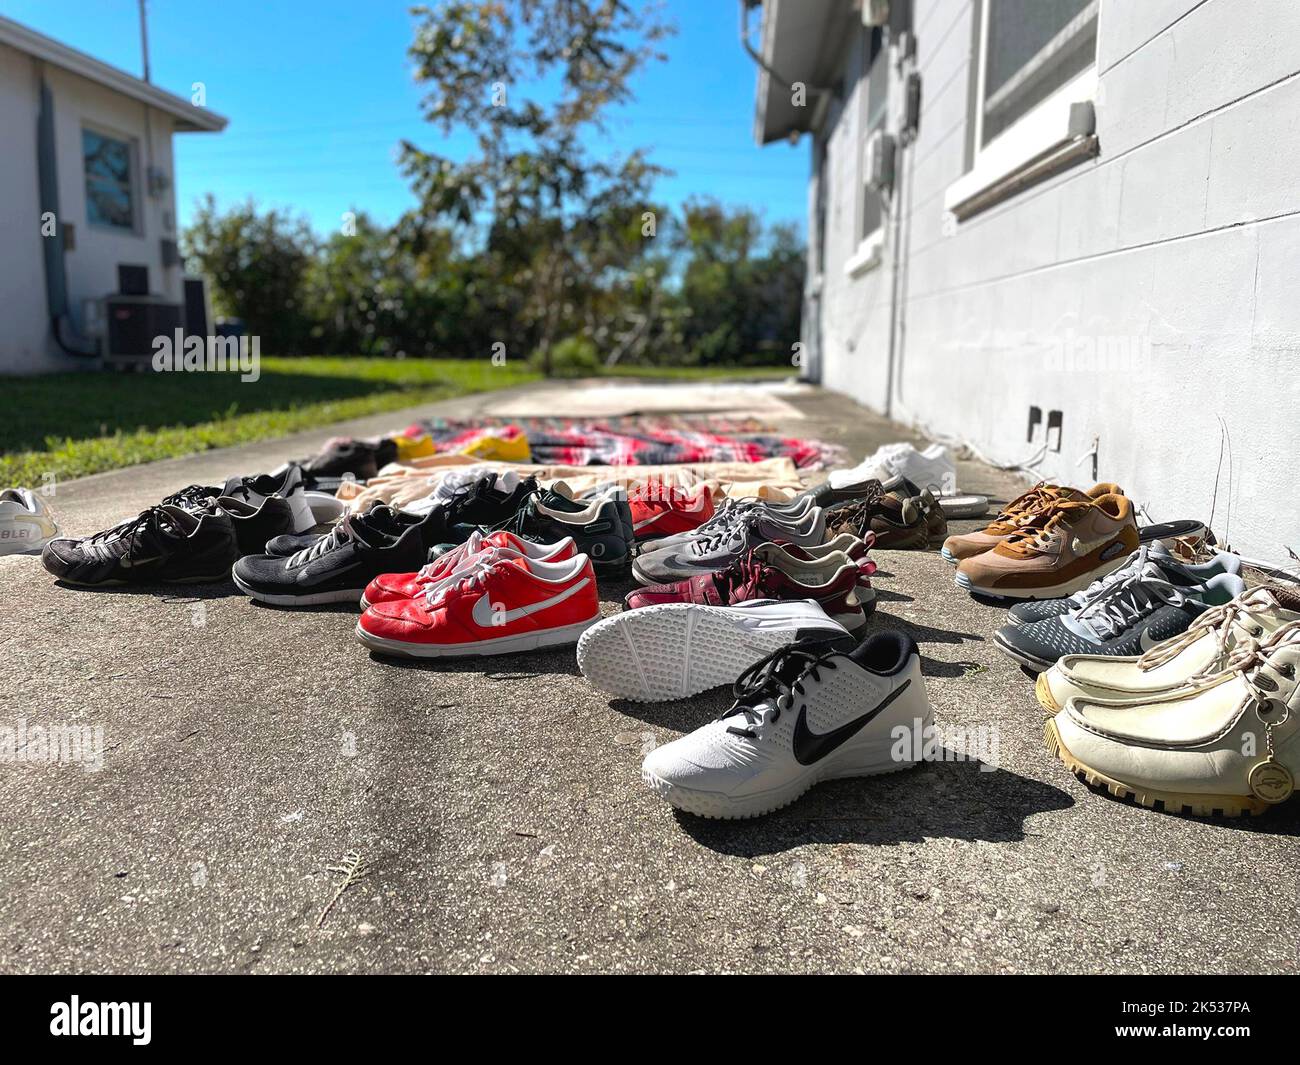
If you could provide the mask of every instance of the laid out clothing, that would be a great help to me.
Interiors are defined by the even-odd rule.
[[[706,483],[717,502],[726,497],[757,497],[778,501],[787,499],[803,490],[805,486],[791,458],[771,458],[755,462],[738,461],[655,466],[549,465],[485,462],[473,456],[457,454],[439,454],[388,465],[365,485],[344,482],[337,494],[352,510],[363,510],[378,501],[409,509],[434,495],[447,477],[462,479],[466,473],[514,473],[520,477],[535,476],[544,484],[562,481],[579,494],[593,487],[616,482],[630,489],[647,481],[659,481],[689,490]]]
[[[438,453],[450,452],[472,454],[482,458],[547,465],[586,466],[639,466],[720,462],[756,462],[771,458],[788,458],[796,468],[812,470],[843,464],[845,452],[837,445],[768,433],[728,434],[634,419],[613,423],[594,421],[576,423],[557,419],[531,418],[498,425],[431,419],[414,424],[398,437],[428,442]]]

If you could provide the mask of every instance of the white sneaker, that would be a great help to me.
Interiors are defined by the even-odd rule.
[[[31,490],[24,488],[9,488],[0,491],[0,555],[40,550],[47,543],[58,536],[57,525],[43,502]]]
[[[674,807],[703,817],[740,818],[759,816],[789,804],[821,780],[886,773],[914,766],[920,753],[912,739],[933,725],[933,711],[928,699],[915,642],[899,632],[885,632],[873,636],[847,654],[795,645],[781,648],[753,665],[736,682],[736,703],[721,718],[648,754],[642,766],[643,780]]]
[[[1112,701],[1139,701],[1218,678],[1227,666],[1228,659],[1244,647],[1265,642],[1281,627],[1300,620],[1300,591],[1276,586],[1250,589],[1227,604],[1204,612],[1186,631],[1135,656],[1066,655],[1037,679],[1036,695],[1043,709],[1054,715],[1073,697]]]
[[[746,668],[778,648],[793,642],[839,640],[845,647],[855,644],[846,628],[829,618],[817,602],[809,600],[787,601],[755,600],[727,607],[684,603],[672,603],[643,607],[608,617],[584,633],[577,646],[577,660],[582,673],[594,686],[610,694],[639,701],[666,700],[686,697],[735,680]]]
[[[1300,766],[1300,685],[1296,684],[1300,657],[1300,621],[1280,627],[1265,644],[1245,643],[1230,657],[1219,679],[1127,703],[1075,697],[1045,726],[1047,748],[1083,780],[1120,798],[1130,797],[1143,806],[1204,816],[1258,814],[1291,796]]]
[[[846,470],[833,471],[828,478],[832,486],[838,488],[860,483],[870,478],[878,479],[883,483],[895,477],[903,477],[924,489],[928,488],[936,497],[957,495],[955,465],[942,444],[932,444],[921,452],[909,443],[896,443],[883,446],[856,467]]]

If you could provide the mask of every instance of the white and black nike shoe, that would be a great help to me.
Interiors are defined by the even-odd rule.
[[[1084,605],[1072,607],[1068,612],[1042,620],[1004,626],[994,634],[994,645],[1016,662],[1040,673],[1049,669],[1065,655],[1137,656],[1166,639],[1182,634],[1208,608],[1225,604],[1246,590],[1243,580],[1234,572],[1221,572],[1202,580],[1188,580],[1186,568],[1147,560],[1115,581],[1104,584],[1087,597]]]
[[[303,471],[297,464],[289,464],[281,469],[268,474],[249,477],[231,477],[225,485],[221,495],[238,499],[255,508],[259,508],[265,500],[275,497],[284,499],[289,505],[293,515],[293,525],[292,532],[301,533],[312,529],[317,523],[305,486]]]
[[[86,538],[55,538],[43,548],[42,561],[48,571],[67,583],[86,585],[118,585],[132,583],[196,583],[226,580],[238,553],[236,537],[229,515],[217,510],[194,513],[181,507],[166,505],[153,507],[110,529]]]
[[[234,566],[232,575],[237,586],[257,601],[280,606],[303,606],[342,602],[358,603],[368,583],[380,574],[415,572],[424,564],[427,553],[419,525],[409,527],[397,537],[383,533],[370,521],[349,515],[341,520],[329,533],[305,548],[287,557],[260,555],[242,557]],[[388,509],[376,506],[371,512]]]
[[[346,516],[349,520],[365,529],[394,538],[399,537],[409,529],[419,528],[426,550],[444,541],[448,531],[445,511],[437,507],[425,513],[417,513],[382,504],[373,504],[365,513]],[[263,553],[277,557],[287,557],[309,548],[331,533],[327,532],[277,536],[266,543]]]
[[[643,762],[643,780],[677,809],[704,817],[731,819],[760,816],[789,804],[822,780],[888,773],[917,765],[924,745],[918,741],[934,723],[915,641],[900,632],[881,632],[844,654],[812,643],[784,646],[752,666],[735,682],[735,705],[717,720],[650,753]]]

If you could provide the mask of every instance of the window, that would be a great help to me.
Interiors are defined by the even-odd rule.
[[[1032,184],[1096,154],[1097,138],[1070,132],[1074,105],[1093,102],[1097,87],[1096,55],[1099,0],[975,0],[972,46],[975,52],[971,73],[967,135],[967,172],[945,190],[944,205],[954,223],[1019,193]]]
[[[862,199],[858,231],[859,242],[865,240],[880,228],[883,215],[883,204],[880,192],[867,184],[865,170],[866,148],[873,134],[885,128],[888,110],[888,50],[883,47],[883,31],[878,26],[865,36],[864,86],[863,117],[859,155],[865,161],[861,195]]]
[[[129,142],[111,137],[89,129],[83,129],[83,154],[85,173],[88,222],[93,225],[133,231],[136,225],[135,202],[133,187],[133,151]]]
[[[1095,63],[1098,0],[986,0],[979,119],[979,147],[983,147],[1036,106]]]

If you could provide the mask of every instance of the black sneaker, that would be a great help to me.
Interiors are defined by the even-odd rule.
[[[223,489],[210,486],[192,485],[164,499],[162,506],[177,506],[197,514],[217,509],[226,513],[231,519],[235,533],[240,556],[263,553],[269,540],[285,535],[292,535],[297,519],[290,501],[277,495],[262,498],[258,505],[239,498],[221,494]]]
[[[445,541],[457,544],[465,542],[472,531],[498,528],[511,520],[539,490],[535,477],[523,478],[510,493],[495,488],[496,474],[490,474],[460,491],[442,506],[447,515],[448,535]]]
[[[564,512],[582,512],[587,510],[594,501],[607,501],[613,504],[621,522],[627,539],[636,545],[635,525],[626,491],[619,485],[608,485],[601,491],[588,491],[578,498],[572,498],[554,490],[543,490],[538,494],[542,503],[554,510]]]
[[[598,577],[623,578],[629,575],[636,540],[620,514],[617,500],[596,500],[579,509],[573,500],[565,500],[573,509],[558,510],[535,495],[512,520],[496,528],[507,530],[535,543],[555,543],[567,536],[572,536],[579,552],[589,556]]]
[[[230,518],[224,511],[191,512],[179,506],[166,505],[149,508],[133,519],[86,538],[60,538],[50,541],[42,551],[42,562],[49,571],[64,582],[85,585],[116,585],[132,583],[199,583],[225,580],[238,554],[236,535]]]
[[[438,506],[423,514],[401,510],[388,505],[375,503],[364,514],[351,516],[351,520],[359,522],[367,529],[395,538],[399,537],[410,528],[419,528],[427,549],[446,540],[448,532],[445,513]],[[330,532],[278,536],[266,542],[262,553],[276,557],[286,557],[311,547]]]
[[[303,533],[315,527],[317,522],[307,497],[303,471],[297,464],[290,464],[279,472],[249,477],[233,477],[227,481],[221,494],[238,499],[256,508],[261,506],[264,501],[273,497],[279,497],[287,500],[294,514],[293,532]]]
[[[256,600],[273,605],[302,606],[341,602],[358,602],[368,583],[380,574],[415,572],[423,566],[427,552],[420,525],[412,525],[396,536],[380,532],[372,519],[376,511],[392,509],[380,505],[366,515],[345,517],[327,534],[289,557],[264,555],[243,557],[235,564],[232,575],[238,587]]]

